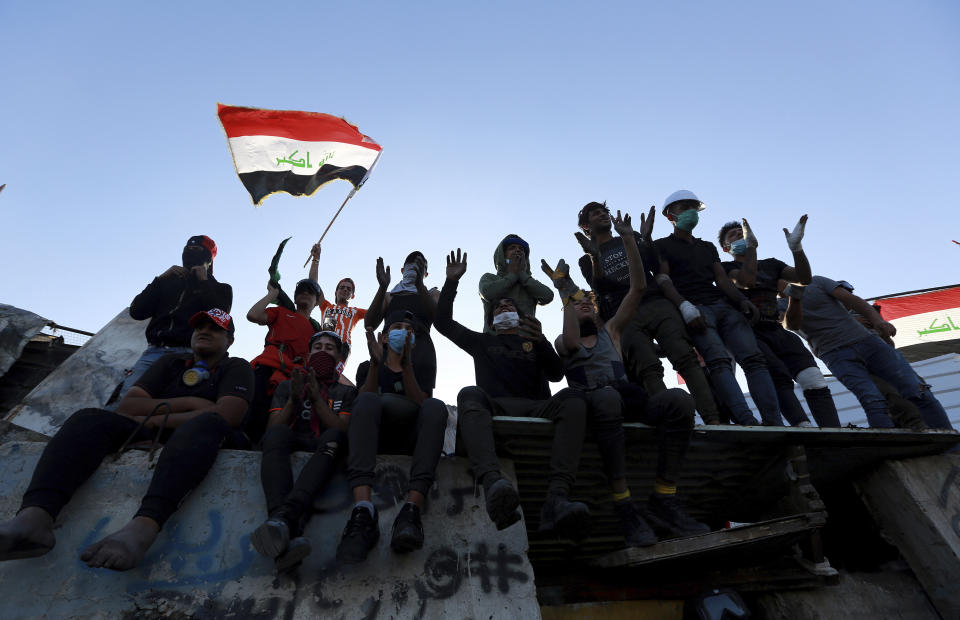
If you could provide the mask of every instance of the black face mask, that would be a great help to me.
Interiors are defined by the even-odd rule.
[[[198,266],[202,266],[208,263],[212,262],[212,257],[210,252],[204,248],[195,246],[186,246],[182,253],[182,264],[184,268],[189,269]]]

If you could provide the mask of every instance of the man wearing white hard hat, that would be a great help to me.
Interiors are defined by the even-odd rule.
[[[747,318],[758,319],[758,310],[725,274],[715,245],[691,235],[705,204],[690,190],[680,190],[668,196],[663,205],[662,213],[675,226],[672,234],[654,242],[661,256],[659,280],[666,296],[678,307],[701,355],[705,360],[712,384],[738,424],[757,425],[736,380],[728,349],[744,370],[751,395],[759,410],[764,425],[782,425],[776,390]]]

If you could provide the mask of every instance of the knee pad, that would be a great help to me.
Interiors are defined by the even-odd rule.
[[[818,367],[811,367],[803,370],[798,373],[795,378],[796,382],[800,385],[803,391],[820,389],[829,387],[822,373]]]

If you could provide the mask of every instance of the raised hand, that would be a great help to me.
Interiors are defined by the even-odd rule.
[[[656,214],[656,206],[651,206],[645,217],[643,213],[641,214],[640,234],[643,240],[647,242],[652,241],[654,219]]]
[[[533,317],[523,317],[519,319],[519,335],[524,338],[535,340],[542,338],[542,327],[540,321]]]
[[[740,221],[742,221],[742,228],[743,238],[746,244],[747,248],[758,248],[758,241],[747,221],[745,217]]]
[[[382,257],[378,257],[376,264],[376,277],[379,285],[384,288],[388,286],[390,282],[390,267],[388,266],[384,267],[384,262]]]
[[[455,253],[453,250],[446,259],[446,279],[451,280],[458,281],[465,273],[467,269],[467,253],[463,252],[458,248]]]
[[[184,267],[177,265],[172,265],[158,277],[162,279],[172,277],[184,277],[186,274],[186,270]]]
[[[305,377],[303,369],[299,368],[294,368],[291,375],[291,391],[290,398],[300,398],[303,392],[304,383]]]
[[[800,217],[798,222],[795,226],[792,232],[785,228],[783,229],[789,249],[794,253],[801,252],[802,248],[801,242],[804,235],[805,227],[808,217],[807,213]]]
[[[611,220],[615,231],[622,237],[632,235],[633,231],[631,219],[630,215],[625,213],[621,216],[620,210],[617,210],[617,215]]]
[[[366,329],[366,340],[371,364],[376,365],[380,364],[382,357],[382,346],[379,338],[374,335],[374,331],[371,329]],[[379,336],[382,337],[382,332]]]
[[[575,237],[586,254],[587,254],[594,258],[599,257],[599,249],[596,243],[581,232],[575,232]]]
[[[321,245],[319,241],[313,245],[310,252],[310,256],[312,260],[319,260],[321,253]]]

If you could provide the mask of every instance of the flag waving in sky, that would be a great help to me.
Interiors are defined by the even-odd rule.
[[[296,196],[311,195],[324,184],[337,179],[348,181],[358,189],[369,175],[381,152],[381,146],[343,118],[326,114],[300,111],[283,111],[231,106],[218,104],[218,114],[227,136],[237,173],[257,206],[272,193],[285,192]]]

